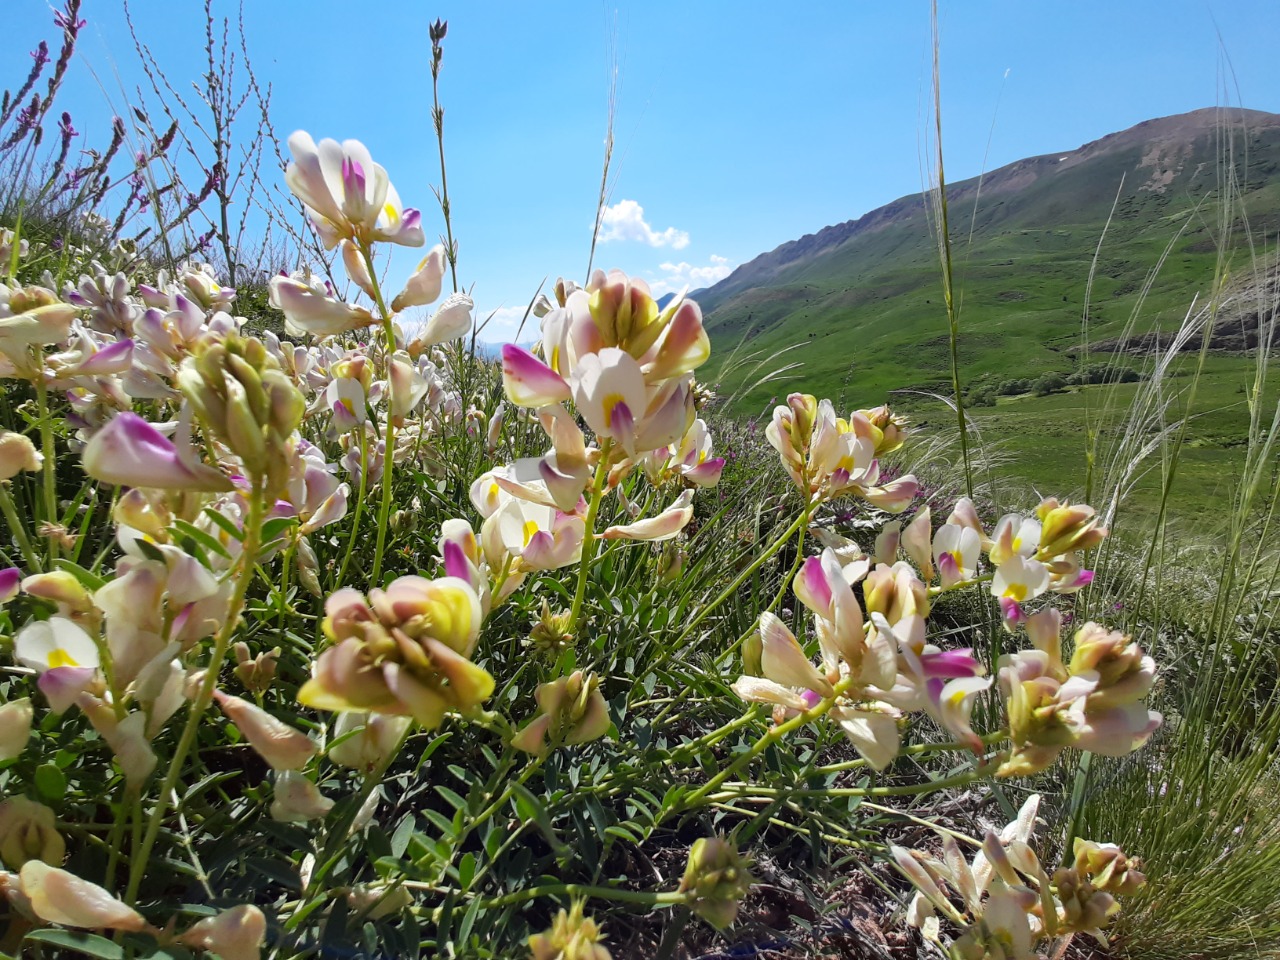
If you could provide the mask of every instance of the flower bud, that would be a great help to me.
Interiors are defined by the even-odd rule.
[[[505,404],[500,403],[496,411],[489,421],[486,437],[486,452],[491,456],[496,452],[501,441],[502,430],[505,422],[506,410]]]
[[[611,723],[603,696],[599,693],[599,679],[594,673],[586,674],[579,670],[570,675],[538,686],[534,695],[542,712],[512,739],[512,747],[541,756],[551,746],[561,744],[574,745],[597,739],[606,733]]]
[[[464,336],[472,328],[472,318],[471,313],[475,304],[469,295],[455,292],[445,299],[436,311],[420,329],[408,346],[408,351],[411,356],[417,357],[426,349]]]
[[[744,641],[741,649],[743,675],[757,677],[763,676],[762,658],[763,652],[763,640],[759,630],[752,632]]]
[[[1061,868],[1054,872],[1053,881],[1054,891],[1060,904],[1058,920],[1059,930],[1064,933],[1073,933],[1097,930],[1103,927],[1120,908],[1114,897],[1109,893],[1098,889],[1083,875],[1073,869]]]
[[[1075,675],[1096,672],[1098,679],[1096,690],[1090,694],[1088,706],[1090,710],[1132,703],[1144,697],[1150,690],[1154,680],[1155,664],[1130,637],[1117,631],[1110,631],[1091,621],[1076,632],[1075,646],[1068,668]]]
[[[316,785],[302,774],[293,770],[287,770],[277,775],[274,787],[273,801],[270,808],[270,814],[273,819],[284,822],[304,822],[325,817],[334,806],[334,801],[323,796]]]
[[[620,271],[612,270],[604,278],[595,278],[589,287],[590,295],[588,307],[605,347],[621,347],[636,356],[643,355],[644,349],[635,349],[639,345],[631,340],[643,340],[645,348],[654,342],[656,330],[649,329],[656,326],[660,311],[645,282],[637,278],[630,278]]]
[[[177,938],[177,942],[196,949],[214,952],[224,960],[259,960],[266,932],[266,918],[258,907],[246,904],[224,910],[213,916],[199,921]]]
[[[91,929],[112,929],[133,932],[149,929],[141,915],[101,887],[65,871],[36,860],[30,860],[20,870],[20,890],[30,901],[32,911],[43,921],[67,926]]]
[[[94,606],[90,594],[79,580],[67,571],[56,570],[27,577],[22,581],[22,589],[25,594],[55,603],[63,616],[74,616],[92,611]]]
[[[1086,505],[1060,505],[1056,499],[1051,498],[1043,501],[1035,512],[1042,525],[1038,552],[1045,558],[1056,557],[1073,551],[1089,549],[1102,541],[1108,535],[1108,530],[1102,526],[1093,508]]]
[[[398,536],[403,536],[415,530],[418,523],[418,514],[414,511],[406,509],[400,509],[391,514],[388,521],[392,533]]]
[[[32,345],[45,345],[59,343],[67,339],[70,332],[70,325],[79,310],[73,304],[62,302],[54,291],[42,286],[30,286],[12,290],[5,289],[8,294],[7,315],[3,319],[3,330],[5,339]]]
[[[901,537],[901,546],[903,550],[916,566],[921,576],[926,583],[933,580],[932,539],[931,512],[927,505],[920,509],[912,520],[903,531]]]
[[[532,954],[532,960],[611,960],[611,954],[600,942],[602,933],[595,921],[584,915],[584,902],[576,901],[569,911],[560,910],[553,921],[551,928],[543,933],[530,936],[528,944]]]
[[[718,930],[726,929],[736,917],[741,899],[749,892],[752,881],[747,865],[730,842],[718,837],[698,839],[692,846],[687,866],[678,889],[689,896],[688,907]]]
[[[873,409],[856,411],[851,420],[864,419],[873,428],[870,436],[875,444],[875,453],[877,457],[893,452],[902,446],[906,437],[906,421],[901,417],[893,413],[886,404]]]
[[[83,693],[75,701],[113,752],[116,760],[128,783],[135,786],[143,782],[151,775],[157,763],[157,757],[151,748],[146,729],[148,717],[144,712],[136,711],[128,714],[122,719],[117,718],[114,708],[103,700],[88,693]]]
[[[345,238],[340,245],[344,268],[349,278],[361,290],[371,298],[375,296],[372,280],[367,264],[353,241]]]
[[[16,567],[0,568],[0,607],[8,603],[18,595],[22,579],[22,571]]]
[[[34,472],[41,469],[43,458],[37,451],[32,441],[23,434],[7,431],[0,431],[0,481],[9,479],[22,471]]]
[[[33,716],[33,711],[30,699],[24,697],[6,703],[0,706],[0,762],[11,760],[21,755],[29,740]]]
[[[410,717],[349,712],[338,714],[333,731],[333,738],[337,743],[329,749],[329,759],[342,766],[367,772],[373,771],[384,763],[400,744],[411,722]]]
[[[660,584],[670,585],[678,582],[683,572],[687,557],[687,552],[674,541],[667,541],[663,545],[657,564],[657,578]]]
[[[174,519],[161,491],[135,487],[124,492],[120,497],[113,510],[113,519],[116,524],[130,527],[153,539],[161,539],[165,534],[165,530]]]
[[[1096,888],[1118,895],[1130,895],[1137,892],[1146,882],[1146,876],[1138,870],[1139,862],[1135,859],[1128,859],[1116,844],[1101,844],[1077,837],[1074,841],[1075,872],[1087,877]]]
[[[57,831],[54,811],[49,807],[21,796],[13,796],[0,803],[0,859],[6,867],[16,871],[29,861],[38,860],[53,866],[60,864],[65,856],[65,842]]]
[[[249,475],[266,479],[268,497],[274,497],[288,482],[288,460],[282,453],[286,442],[301,420],[306,405],[303,397],[260,340],[233,335],[207,343],[200,353],[184,361],[178,375],[178,386],[209,429],[239,457]]]
[[[812,435],[818,412],[818,400],[812,395],[793,393],[787,397],[787,405],[791,412],[790,434],[793,444],[798,451],[807,451]]]
[[[276,647],[269,651],[263,651],[256,656],[252,655],[247,645],[242,640],[234,644],[233,649],[237,662],[234,673],[249,692],[259,695],[266,692],[271,686],[275,676],[278,659],[282,652],[280,647]]]
[[[534,317],[540,319],[550,313],[554,309],[550,301],[545,294],[539,293],[535,298],[531,311]]]
[[[580,289],[574,281],[565,279],[561,277],[558,278],[554,287],[554,294],[559,307],[564,308],[569,297],[574,291]]]
[[[896,562],[902,538],[901,522],[894,520],[885,524],[876,538],[874,548],[873,559],[876,563],[891,567]]]
[[[381,883],[379,884],[357,884],[348,891],[346,898],[348,905],[353,912],[360,914],[362,920],[374,920],[400,912],[412,904],[412,898],[408,890],[402,885],[398,884]]]
[[[307,736],[253,704],[217,690],[214,695],[223,711],[253,748],[276,771],[291,771],[301,769],[318,751],[317,745]]]
[[[568,610],[553,614],[548,603],[544,598],[539,620],[533,627],[527,642],[541,652],[554,655],[570,647],[574,640],[574,635],[568,631],[570,617]]]
[[[401,292],[394,297],[391,303],[391,309],[397,312],[416,306],[422,306],[434,302],[440,295],[446,262],[444,245],[435,245],[421,261]]]
[[[863,583],[864,597],[868,614],[881,613],[891,626],[910,615],[927,616],[930,607],[926,587],[907,563],[899,561],[891,567],[881,564],[868,573]]]

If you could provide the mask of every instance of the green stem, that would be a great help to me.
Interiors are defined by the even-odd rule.
[[[713,746],[735,731],[753,722],[756,718],[754,711],[748,711],[739,717],[704,735],[694,740],[680,744],[672,749],[672,760],[678,760],[681,754],[690,753],[699,749],[706,749]]]
[[[575,592],[566,630],[571,634],[574,632],[583,605],[590,568],[594,560],[597,538],[595,532],[595,526],[603,496],[603,491],[609,468],[609,457],[612,441],[609,437],[601,443],[600,458],[590,489],[590,497],[585,524],[585,531]]]
[[[923,783],[884,787],[822,788],[771,788],[748,783],[721,783],[725,791],[710,797],[714,801],[757,797],[761,800],[780,796],[793,797],[869,797],[908,796],[929,793],[966,785],[976,780],[984,778],[995,771],[1000,764],[996,759],[972,769],[953,776]],[[685,808],[697,796],[695,793],[686,801]]]
[[[801,544],[810,519],[819,504],[813,503],[806,506],[792,524],[723,591],[693,617],[678,637],[666,647],[649,669],[654,671],[664,664],[682,648],[684,642],[707,616],[736,592],[747,579],[776,554],[792,535],[800,531]],[[736,651],[756,629],[754,622],[752,627],[738,638],[735,642],[716,656],[712,663],[712,668],[717,668]],[[679,705],[686,702],[683,697],[679,697],[660,711],[653,721],[653,726],[658,726]],[[771,611],[784,596],[787,586],[794,578],[802,550],[798,548],[797,563],[793,565],[790,577],[784,580],[774,601],[770,606]]]
[[[116,889],[116,872],[123,846],[124,834],[134,800],[136,790],[128,786],[127,781],[122,790],[119,802],[114,814],[114,819],[107,844],[109,851],[103,886],[109,891]]]
[[[928,596],[933,597],[994,580],[994,572],[988,572],[969,579],[958,581],[947,586],[928,586]]]
[[[673,906],[686,903],[689,895],[679,892],[657,892],[629,890],[598,886],[569,883],[562,883],[523,889],[498,897],[482,901],[479,909],[494,909],[535,899],[545,896],[576,896],[655,906]],[[417,886],[413,881],[407,881],[406,886]]]
[[[945,743],[935,743],[915,744],[902,749],[898,756],[910,756],[943,751],[970,751],[969,744],[961,742],[949,742]],[[859,759],[814,767],[811,772],[818,775],[826,775],[861,768],[867,766],[867,760]],[[982,743],[989,746],[1008,738],[1008,733],[1005,729],[981,736]]]
[[[742,585],[747,580],[776,554],[790,537],[799,529],[807,525],[811,509],[807,506],[790,526],[719,594],[692,617],[684,629],[651,666],[649,670],[654,670],[663,665],[682,648],[682,644],[689,638],[700,624],[723,603],[737,592]],[[713,660],[713,666],[718,666],[732,651],[726,651]]]
[[[284,636],[288,614],[296,612],[288,601],[289,584],[292,562],[296,548],[296,540],[290,543],[283,556],[280,578],[280,583],[277,595],[279,603],[279,615],[277,623],[277,631],[280,636]]]
[[[136,902],[137,894],[170,799],[175,789],[187,756],[195,742],[199,725],[213,697],[222,663],[228,649],[243,607],[248,586],[252,579],[253,563],[260,546],[264,507],[262,478],[254,478],[249,505],[249,512],[245,525],[239,573],[226,620],[217,635],[203,682],[190,708],[188,717],[153,808],[140,844],[133,857],[125,900],[131,905]]]
[[[358,486],[358,492],[351,529],[343,559],[336,580],[331,586],[340,587],[345,584],[345,576],[355,543],[359,538],[360,525],[365,501],[368,470],[368,453],[367,434],[362,423],[359,428],[360,462],[360,474]]]
[[[673,811],[691,809],[762,753],[772,744],[779,741],[789,733],[823,716],[834,706],[837,699],[855,684],[857,676],[849,676],[837,683],[831,694],[813,707],[778,725],[772,727],[747,751],[741,754],[720,772],[696,790],[685,797]]]
[[[396,745],[381,761],[378,766],[366,775],[359,793],[349,809],[349,813],[327,833],[325,845],[321,855],[317,860],[317,867],[313,872],[307,894],[311,894],[332,868],[340,852],[341,845],[346,840],[352,824],[374,791],[382,782],[389,768],[401,751],[415,727],[411,723]],[[304,894],[303,903],[310,898]]]
[[[13,534],[26,561],[30,567],[30,572],[37,572],[43,569],[42,561],[36,553],[23,525],[17,514],[10,490],[10,483],[6,481],[0,481],[0,508]]]
[[[789,573],[783,580],[775,597],[767,609],[771,613],[780,605],[786,594],[787,589],[794,581],[804,559],[804,545],[807,531],[808,521],[811,517],[813,506],[809,505],[802,514],[806,522],[800,526],[797,532],[796,549],[796,555]],[[803,614],[797,605],[794,616],[793,627],[796,633],[800,634],[800,621]]]
[[[440,105],[438,81],[441,57],[433,51],[432,74],[433,100],[433,123],[435,128],[438,146],[442,182],[441,186],[440,203],[446,228],[447,251],[446,255],[450,268],[453,292],[457,293],[459,289],[456,274],[456,249],[452,233],[451,218],[451,207],[448,194],[446,161],[443,140],[443,110]]]
[[[358,248],[366,262],[371,283],[373,297],[379,311],[386,344],[386,374],[388,379],[387,416],[386,428],[383,435],[385,447],[382,478],[383,496],[379,512],[374,562],[371,581],[374,586],[381,586],[381,574],[392,496],[392,480],[395,445],[395,425],[390,394],[390,365],[396,349],[396,345],[392,315],[386,306],[379,282],[371,248],[366,241],[358,241]]]
[[[955,301],[952,251],[949,231],[946,183],[943,160],[939,54],[937,36],[937,5],[935,0],[932,7],[932,20],[935,33],[933,48],[933,84],[937,161],[936,211],[939,255],[943,275],[942,280],[948,327],[950,369],[967,495],[973,497],[973,481],[964,402],[961,391],[958,350],[959,334],[959,308]]]
[[[55,456],[52,420],[48,402],[48,389],[41,375],[36,381],[43,462],[42,466],[45,520],[50,524],[57,525],[60,519],[58,515],[56,493]],[[57,538],[51,535],[48,539],[49,559],[51,563],[57,558],[58,552]]]
[[[463,827],[456,838],[451,842],[452,852],[451,857],[461,850],[464,842],[471,832],[481,825],[508,803],[518,788],[524,784],[541,766],[546,757],[537,757],[525,766],[518,777],[508,785],[501,795],[467,823]],[[442,863],[438,882],[443,882],[447,875],[447,870],[452,860],[447,863]],[[478,878],[473,878],[471,888],[475,888]]]

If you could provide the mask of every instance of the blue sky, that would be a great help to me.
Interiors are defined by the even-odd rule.
[[[459,279],[473,290],[480,311],[502,310],[484,339],[502,339],[544,276],[584,278],[606,128],[611,50],[616,52],[618,83],[610,223],[595,262],[646,277],[659,292],[685,283],[702,286],[763,251],[921,189],[930,66],[929,6],[922,0],[868,3],[845,0],[794,4],[650,0],[620,4],[391,0],[245,0],[248,43],[261,78],[273,82],[277,131],[363,140],[388,171],[406,204],[422,208],[429,237],[443,228],[430,186],[440,181],[430,110],[428,22],[438,16],[449,20],[442,80],[451,199],[460,247]],[[1280,78],[1273,66],[1280,35],[1280,5],[1273,0],[1129,1],[941,0],[944,136],[948,174],[955,181],[1029,155],[1062,151],[1146,119],[1224,102],[1280,112]],[[119,111],[123,93],[141,81],[119,0],[85,0],[88,27],[67,99],[78,129],[101,141],[113,108],[85,66],[92,66]],[[133,0],[134,18],[176,85],[188,88],[200,67],[203,21],[197,0]],[[29,63],[25,52],[52,32],[46,0],[4,0],[6,27],[0,42],[11,86]],[[390,275],[397,281],[418,261],[415,251],[399,251]],[[214,9],[234,14],[233,3],[218,0]]]

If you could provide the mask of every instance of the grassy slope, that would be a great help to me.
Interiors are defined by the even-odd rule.
[[[1138,330],[1171,329],[1181,321],[1191,301],[1210,287],[1215,261],[1215,146],[1212,136],[1201,136],[1183,159],[1181,171],[1163,193],[1142,189],[1152,169],[1140,166],[1146,146],[1126,143],[1067,169],[1025,183],[992,174],[993,188],[980,195],[975,221],[973,181],[955,186],[951,211],[961,305],[960,358],[965,389],[1051,372],[1068,373],[1078,365],[1088,278],[1094,253],[1123,177],[1124,186],[1098,260],[1089,313],[1089,339],[1094,343],[1118,337],[1138,303],[1143,282],[1169,246],[1171,251],[1141,308]],[[937,260],[923,203],[912,197],[889,223],[788,264],[758,287],[734,279],[704,295],[717,354],[724,358],[746,336],[746,349],[768,355],[793,346],[785,359],[803,364],[790,382],[743,386],[745,367],[720,371],[722,393],[740,392],[734,407],[745,414],[763,411],[788,390],[798,388],[838,400],[837,407],[874,406],[886,398],[925,421],[954,423],[945,407],[921,393],[949,393],[949,351]],[[1101,404],[1105,390],[1133,391],[1132,384],[1114,388],[1090,387],[1050,397],[1012,397],[973,412],[987,441],[1003,442],[1010,459],[1000,470],[1048,489],[1067,490],[1084,481],[1082,406]],[[1240,412],[1249,361],[1240,356],[1216,355],[1200,388],[1198,410],[1179,513],[1209,505],[1223,467],[1230,466],[1246,417]],[[1273,233],[1280,220],[1280,127],[1256,132],[1236,169],[1252,185],[1244,198],[1255,233]],[[1022,162],[1043,171],[1051,158]]]

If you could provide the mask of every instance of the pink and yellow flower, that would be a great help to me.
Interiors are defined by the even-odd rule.
[[[432,580],[413,575],[394,580],[386,589],[372,589],[367,600],[353,589],[343,588],[328,598],[323,628],[334,644],[320,655],[311,678],[298,693],[299,702],[318,709],[408,715],[429,729],[439,725],[447,711],[465,712],[475,708],[493,693],[494,678],[470,660],[483,618],[479,597],[468,582],[451,576]]]

